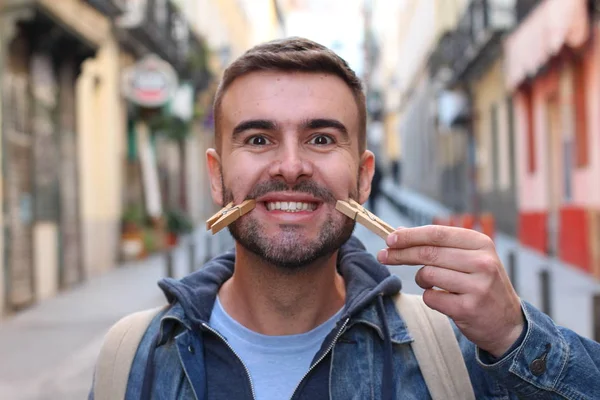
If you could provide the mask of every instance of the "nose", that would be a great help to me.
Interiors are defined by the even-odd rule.
[[[278,153],[277,158],[273,163],[270,169],[270,177],[283,179],[287,183],[292,185],[303,179],[312,177],[313,173],[313,164],[303,155],[302,150],[296,143],[289,143],[282,147]]]

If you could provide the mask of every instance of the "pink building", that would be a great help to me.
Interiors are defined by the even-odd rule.
[[[600,221],[600,28],[588,12],[588,2],[584,0],[544,0],[505,41],[507,87],[514,92],[514,108],[517,156],[519,228],[519,237],[522,243],[544,252],[555,254],[562,260],[600,277],[599,237]]]

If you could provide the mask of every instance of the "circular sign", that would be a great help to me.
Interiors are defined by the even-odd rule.
[[[153,108],[160,107],[166,104],[173,96],[177,88],[178,84],[177,74],[171,65],[153,54],[145,57],[133,66],[124,71],[123,80],[123,90],[125,97],[136,104],[144,107]]]

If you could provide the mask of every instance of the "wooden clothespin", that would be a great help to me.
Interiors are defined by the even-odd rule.
[[[387,239],[388,235],[394,231],[394,228],[369,211],[356,201],[350,199],[347,201],[337,200],[336,209],[348,217],[354,220],[367,228],[385,240]]]
[[[207,230],[211,230],[213,235],[215,234],[242,216],[254,209],[256,202],[255,200],[249,199],[236,206],[231,202],[224,207],[218,212],[206,221]]]

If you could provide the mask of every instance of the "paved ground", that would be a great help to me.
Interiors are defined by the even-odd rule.
[[[0,400],[80,400],[86,398],[90,387],[94,364],[105,333],[114,322],[131,312],[163,304],[164,298],[155,282],[166,275],[166,256],[160,255],[141,262],[128,264],[87,282],[79,287],[35,306],[13,317],[0,321]],[[176,251],[173,264],[175,277],[186,275],[190,268],[188,248],[185,243]],[[196,235],[196,242],[205,245],[204,235]],[[216,252],[221,245],[215,240],[212,244]],[[205,256],[201,251],[195,259],[200,260]]]
[[[86,398],[91,382],[94,364],[105,332],[117,320],[128,313],[161,304],[164,298],[155,283],[166,274],[165,256],[157,256],[143,262],[126,265],[21,313],[15,317],[0,321],[0,400],[77,400]],[[500,235],[496,242],[498,252],[505,261],[510,251],[516,251],[518,262],[517,286],[523,298],[539,307],[539,270],[550,267],[553,277],[553,315],[558,322],[586,336],[591,336],[591,294],[600,292],[600,285],[571,267],[562,265],[521,247],[513,239]],[[382,198],[378,203],[376,214],[393,226],[411,226],[411,221],[399,214],[395,206]],[[391,267],[391,271],[401,277],[404,290],[411,293],[423,292],[414,282],[414,275],[418,267]],[[357,226],[355,233],[363,242],[371,253],[375,254],[386,245],[383,240],[362,226]],[[189,254],[185,244],[176,253],[173,264],[176,277],[184,276],[189,270]],[[226,232],[221,232],[218,240],[211,243],[212,251],[217,252],[232,243]],[[201,252],[195,256],[198,261],[204,258],[203,249],[207,248],[205,235],[197,234],[194,238]],[[431,207],[440,207],[425,201],[417,204]],[[412,194],[409,201],[419,201]]]

